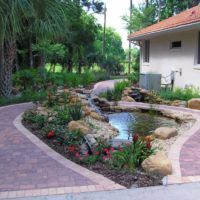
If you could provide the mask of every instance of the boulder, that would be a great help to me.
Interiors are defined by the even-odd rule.
[[[78,121],[73,121],[69,122],[68,127],[69,130],[72,131],[76,130],[80,130],[82,134],[83,133],[85,135],[86,135],[91,132],[90,128],[84,121],[80,120]]]
[[[176,128],[164,127],[159,127],[161,128],[157,128],[154,132],[154,135],[156,138],[164,140],[169,139],[172,137],[174,137],[178,135],[178,132]]]
[[[158,154],[152,155],[144,160],[142,163],[142,168],[149,174],[155,175],[159,175],[164,176],[172,174],[172,166],[170,160],[166,157],[164,153],[159,152]]]
[[[90,115],[93,119],[95,119],[99,121],[104,121],[104,119],[101,115],[96,112],[91,112]]]
[[[144,138],[146,142],[147,141],[150,141],[151,142],[155,140],[155,136],[153,135],[149,135]]]
[[[121,100],[124,101],[131,102],[135,102],[135,101],[132,97],[128,96],[124,96],[124,98],[123,96]]]
[[[90,115],[91,111],[91,110],[88,106],[84,106],[82,109],[82,111],[83,111],[85,116]]]
[[[200,98],[194,98],[188,101],[188,107],[192,109],[195,109],[200,110]]]
[[[99,106],[102,107],[110,107],[110,103],[107,99],[103,98],[99,98]]]
[[[81,105],[84,106],[88,106],[89,104],[90,103],[86,100],[84,99],[81,99]]]

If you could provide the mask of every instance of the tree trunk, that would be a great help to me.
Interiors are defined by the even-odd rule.
[[[38,66],[39,68],[43,68],[45,65],[45,57],[44,53],[40,53],[39,58],[39,65]]]
[[[13,63],[15,56],[15,43],[14,41],[10,41],[5,44],[4,61],[3,65],[1,66],[0,73],[0,95],[5,97],[9,97],[12,91],[12,77]]]
[[[149,0],[146,0],[146,8],[150,7],[149,6]]]
[[[67,61],[67,70],[68,72],[72,72],[73,64],[71,59],[69,58]]]
[[[28,48],[29,54],[29,67],[32,68],[33,68],[33,58],[32,45],[32,38],[30,35],[29,40],[29,44]]]

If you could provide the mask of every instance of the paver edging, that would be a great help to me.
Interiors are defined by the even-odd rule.
[[[19,197],[26,197],[55,194],[61,194],[87,192],[93,192],[100,191],[113,190],[124,189],[126,188],[112,181],[101,175],[91,171],[65,158],[58,153],[56,152],[38,138],[22,125],[22,117],[23,113],[21,113],[21,114],[17,116],[13,122],[14,125],[20,132],[22,134],[26,137],[35,145],[48,155],[50,157],[62,165],[91,180],[91,181],[97,183],[93,185],[82,186],[68,187],[47,188],[43,189],[23,190],[18,191],[14,191],[0,192],[0,199]]]

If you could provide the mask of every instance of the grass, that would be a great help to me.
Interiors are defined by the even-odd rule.
[[[169,90],[161,90],[161,93],[160,91],[159,95],[162,99],[174,101],[172,100],[180,100],[187,101],[193,98],[200,98],[200,90],[199,88],[191,87],[186,87],[184,88],[175,88],[173,91],[168,89]]]

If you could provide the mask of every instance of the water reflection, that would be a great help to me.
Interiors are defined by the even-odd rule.
[[[116,139],[121,139],[130,140],[132,135],[132,134],[137,133],[141,135],[148,135],[152,133],[156,128],[161,127],[178,127],[179,125],[175,120],[164,117],[159,115],[148,113],[142,113],[138,112],[130,113],[125,112],[121,113],[108,114],[109,119],[109,123],[115,127],[119,130],[119,136],[116,137]]]

